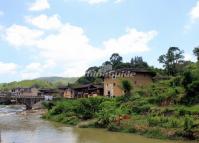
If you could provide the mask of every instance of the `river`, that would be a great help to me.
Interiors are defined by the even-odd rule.
[[[140,136],[131,134],[117,133],[109,132],[104,130],[98,129],[84,129],[69,127],[56,123],[43,120],[38,115],[34,114],[28,114],[24,115],[16,113],[25,109],[21,106],[0,106],[0,135],[1,143],[190,143],[190,141],[171,141],[159,140],[147,138]]]

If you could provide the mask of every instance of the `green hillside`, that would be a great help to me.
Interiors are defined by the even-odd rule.
[[[25,80],[17,82],[16,81],[8,83],[1,83],[0,86],[0,90],[5,91],[7,91],[13,88],[20,87],[30,87],[34,86],[38,88],[55,88],[60,85],[67,85],[69,83],[74,83],[79,78],[74,77],[70,78],[58,77],[42,77],[32,80]]]
[[[56,84],[61,83],[63,84],[74,83],[78,80],[78,77],[41,77],[39,78],[35,79],[38,80],[39,80],[51,82]]]
[[[13,88],[20,87],[30,87],[34,86],[38,88],[53,88],[56,86],[52,83],[47,81],[37,80],[25,80],[17,82],[16,81],[8,83],[4,83],[0,84],[0,90],[7,91]]]

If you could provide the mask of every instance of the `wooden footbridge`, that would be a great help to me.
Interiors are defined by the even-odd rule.
[[[26,105],[26,109],[28,110],[32,109],[32,106],[38,102],[46,100],[45,99],[45,97],[43,96],[12,96],[0,95],[0,104],[11,103],[17,104],[21,104]]]

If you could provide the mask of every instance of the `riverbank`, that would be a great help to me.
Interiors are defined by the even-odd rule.
[[[30,114],[32,115],[36,115],[41,116],[47,113],[49,111],[46,109],[45,108],[42,104],[42,102],[39,102],[34,105],[33,106],[31,110],[25,110],[25,106],[23,110],[24,111],[17,112],[17,114],[23,115],[27,116],[25,115],[30,115]]]
[[[82,128],[103,128],[109,131],[130,133],[142,135],[152,138],[164,139],[185,140],[199,140],[199,130],[198,126],[197,126],[199,122],[198,118],[199,112],[199,106],[194,106],[190,107],[181,105],[158,106],[154,104],[150,104],[146,103],[146,99],[137,95],[136,96],[132,96],[127,99],[124,96],[119,98],[113,99],[105,98],[101,97],[84,99],[72,100],[66,100],[58,101],[50,103],[45,103],[46,108],[48,108],[48,112],[42,116],[43,118],[49,120],[57,122],[71,126],[76,126]]]
[[[33,109],[31,110],[27,110],[19,112],[16,113],[19,115],[25,115],[23,116],[32,115],[41,116],[42,118],[43,115],[47,113],[47,109]]]
[[[6,114],[5,116],[1,116],[0,120],[0,124],[1,134],[2,143],[30,143],[28,142],[35,143],[53,143],[57,142],[62,143],[114,143],[155,143],[188,143],[181,141],[176,142],[176,141],[161,140],[153,139],[146,138],[138,135],[127,134],[121,133],[109,132],[103,129],[83,128],[69,127],[65,125],[59,123],[43,120],[38,116],[33,113],[27,114],[26,116],[18,114],[14,114],[13,112],[16,108],[12,106],[7,106],[13,114]],[[2,109],[0,105],[0,114],[6,112],[4,106]],[[15,111],[18,112],[18,109]],[[195,143],[197,142],[192,142]]]

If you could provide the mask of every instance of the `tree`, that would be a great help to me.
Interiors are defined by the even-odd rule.
[[[125,96],[130,96],[131,92],[131,91],[133,88],[131,82],[128,80],[122,80],[122,89],[124,90],[125,94]]]
[[[113,67],[115,68],[113,69],[118,69],[127,68],[131,68],[132,67],[130,63],[119,63]]]
[[[86,70],[86,73],[89,73],[98,72],[99,68],[100,67],[93,66],[95,67],[91,67]]]
[[[131,66],[134,68],[148,68],[148,66],[147,62],[143,61],[143,58],[138,56],[137,56],[131,59]]]
[[[110,61],[105,61],[102,65],[102,66],[111,65],[112,65]]]
[[[123,58],[117,53],[113,53],[111,57],[110,58],[110,62],[112,63],[113,67],[113,68],[117,66],[118,64],[122,63]]]
[[[80,85],[83,84],[89,84],[94,82],[95,81],[95,77],[83,76],[84,77],[80,77],[75,83],[75,85],[79,85],[80,83]]]
[[[199,65],[197,64],[192,64],[188,66],[187,66],[183,75],[182,80],[182,85],[183,85],[185,89],[185,93],[186,93],[184,97],[182,98],[182,102],[188,104],[194,104],[199,103]]]
[[[177,47],[170,47],[167,52],[166,54],[160,56],[158,60],[160,63],[164,64],[165,70],[166,70],[168,75],[176,75],[178,71],[177,70],[177,65],[183,63],[184,56],[183,55],[184,52]]]
[[[199,61],[199,47],[195,47],[197,48],[194,48],[193,52],[195,56],[196,56],[198,61]]]

